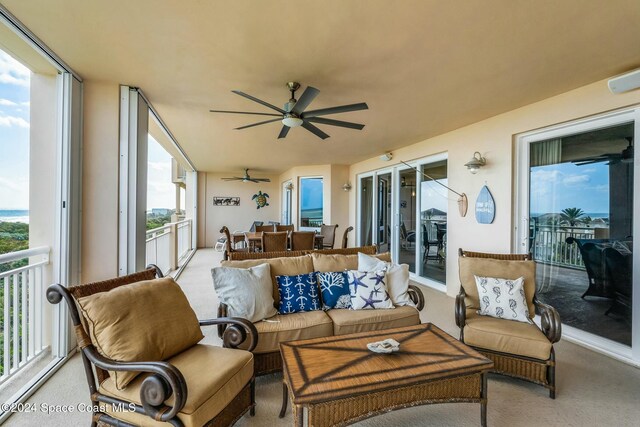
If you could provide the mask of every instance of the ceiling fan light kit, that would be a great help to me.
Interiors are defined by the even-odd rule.
[[[284,105],[283,109],[235,89],[232,92],[276,111],[278,114],[272,113],[252,112],[221,110],[210,110],[210,112],[220,113],[243,114],[270,116],[277,117],[275,118],[239,127],[235,130],[244,129],[265,124],[281,121],[283,125],[277,139],[285,138],[291,128],[301,126],[323,140],[330,136],[313,124],[314,123],[360,130],[364,128],[363,124],[349,122],[320,117],[325,115],[364,110],[368,109],[368,104],[360,103],[320,109],[309,111],[305,111],[321,91],[308,85],[298,100],[295,96],[295,92],[300,88],[299,82],[288,82],[286,85],[291,94],[291,98]]]
[[[248,172],[249,168],[245,168],[245,173],[243,177],[226,177],[220,178],[224,181],[240,181],[245,183],[250,182],[256,183],[265,182],[270,182],[272,181],[268,178],[254,178],[250,176]]]

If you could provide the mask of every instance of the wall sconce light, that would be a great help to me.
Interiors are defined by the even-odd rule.
[[[345,192],[346,192],[350,191],[352,187],[350,183],[346,182],[348,183],[345,183],[342,187]]]
[[[391,152],[389,152],[384,154],[379,157],[381,161],[389,161],[391,160],[393,156]]]
[[[290,191],[293,190],[294,186],[292,182],[290,181],[285,185],[285,189]]]
[[[482,167],[486,165],[486,158],[482,157],[480,153],[476,151],[474,155],[470,161],[465,164],[465,165],[472,174],[476,174],[478,170]]]

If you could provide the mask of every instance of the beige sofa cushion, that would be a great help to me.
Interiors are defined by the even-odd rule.
[[[333,322],[333,334],[338,335],[395,328],[420,324],[419,312],[416,308],[409,306],[405,306],[392,309],[368,310],[333,309],[326,312]]]
[[[465,291],[466,295],[465,303],[468,308],[480,309],[477,288],[474,275],[485,277],[489,277],[515,280],[520,277],[524,277],[524,288],[531,318],[535,317],[535,306],[533,303],[533,299],[535,292],[535,261],[513,261],[468,257],[459,257],[459,267],[460,281]]]
[[[186,402],[184,407],[178,416],[186,427],[200,427],[221,412],[249,382],[253,375],[254,362],[252,354],[246,351],[198,344],[168,360],[173,365],[180,371],[186,380],[188,392]],[[118,390],[111,378],[104,380],[100,386],[100,392],[106,395],[141,404],[139,393],[142,382],[147,374],[139,376],[122,391]],[[133,424],[143,426],[167,426],[167,423],[159,423],[146,416],[126,411],[115,412],[109,407],[108,414]],[[166,403],[171,406],[175,400],[173,394]]]
[[[310,256],[305,255],[297,257],[286,257],[266,259],[244,260],[227,260],[221,262],[221,266],[225,267],[246,268],[252,267],[266,263],[270,265],[272,279],[274,304],[277,308],[280,300],[277,283],[275,277],[281,275],[298,275],[313,272],[313,262]]]
[[[279,352],[279,343],[288,341],[312,338],[324,337],[333,335],[333,326],[331,320],[323,311],[318,310],[316,311],[304,312],[282,315],[276,315],[265,321],[257,322],[254,325],[258,331],[258,342],[256,347],[253,352],[256,354],[264,353]]]
[[[101,355],[117,361],[160,361],[171,357],[198,343],[203,337],[197,317],[179,285],[171,277],[138,282],[118,287],[108,292],[102,292],[78,299],[78,304],[86,321],[91,340]],[[140,373],[119,371],[110,373],[118,389],[122,389]]]
[[[313,270],[319,272],[336,272],[348,270],[358,270],[358,255],[356,254],[351,255],[331,254],[330,255],[318,253],[312,253],[311,257],[313,261]],[[371,255],[383,261],[389,262],[391,261],[390,252],[375,255]]]
[[[464,341],[467,345],[505,353],[529,357],[541,360],[547,360],[550,356],[552,344],[535,324],[526,323],[478,315],[474,310],[467,310],[466,324],[464,328]]]

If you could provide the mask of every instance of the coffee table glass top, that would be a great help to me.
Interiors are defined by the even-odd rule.
[[[428,381],[472,374],[490,370],[493,366],[493,362],[432,324],[426,324],[385,330],[280,343],[284,366],[284,374],[295,404],[313,403],[420,383]],[[391,337],[400,343],[400,351],[390,354],[373,353],[367,349],[367,343],[384,340]]]

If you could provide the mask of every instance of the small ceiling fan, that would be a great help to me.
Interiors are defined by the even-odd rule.
[[[233,181],[252,182],[256,183],[263,182],[271,182],[269,178],[253,178],[249,175],[248,170],[250,169],[246,168],[245,173],[243,177],[231,177],[221,178],[222,180],[227,181]]]
[[[628,142],[628,146],[619,153],[608,153],[593,157],[589,158],[578,159],[573,161],[577,166],[587,165],[590,164],[604,162],[608,162],[607,165],[621,163],[632,163],[634,159],[634,152],[633,137],[624,137]]]
[[[307,111],[304,111],[318,95],[321,91],[310,86],[306,88],[298,100],[295,97],[295,93],[300,87],[299,82],[288,82],[287,87],[291,93],[291,97],[283,109],[235,89],[232,92],[258,103],[278,112],[279,114],[270,113],[216,110],[210,110],[210,112],[221,113],[248,114],[278,117],[272,119],[236,128],[238,130],[279,121],[284,123],[277,139],[286,138],[290,128],[301,126],[324,140],[330,136],[312,123],[322,124],[362,130],[365,125],[321,117],[327,115],[368,109],[367,103],[360,103]]]

